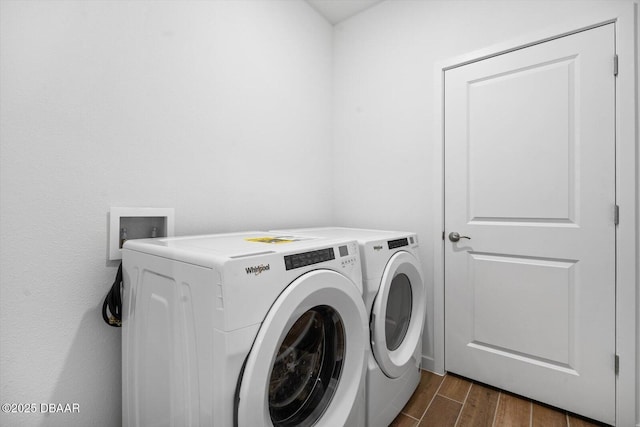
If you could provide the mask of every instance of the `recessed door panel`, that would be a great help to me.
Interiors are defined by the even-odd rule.
[[[457,232],[461,237],[445,241],[445,369],[607,423],[615,423],[615,227],[613,214],[615,203],[615,84],[612,66],[615,49],[614,24],[608,24],[445,71],[445,233]]]
[[[498,349],[534,363],[541,361],[570,368],[572,364],[572,348],[574,305],[575,300],[574,281],[576,263],[570,260],[557,260],[517,257],[494,254],[472,254],[469,259],[472,265],[470,267],[471,287],[473,294],[473,342],[491,349]]]
[[[575,56],[548,63],[537,64],[508,72],[489,76],[468,83],[468,134],[470,219],[509,219],[559,221],[574,221],[575,198],[574,185],[575,164],[574,149],[576,131],[574,118],[575,102]]]

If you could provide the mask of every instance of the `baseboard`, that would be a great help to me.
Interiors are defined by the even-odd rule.
[[[421,369],[440,375],[444,375],[444,372],[437,372],[435,369],[435,360],[431,357],[422,356],[421,365]]]

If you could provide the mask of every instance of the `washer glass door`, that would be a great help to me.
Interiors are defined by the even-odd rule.
[[[342,370],[342,364],[345,354],[344,325],[336,310],[326,305],[320,305],[312,308],[301,315],[289,330],[276,355],[270,376],[268,398],[270,416],[274,426],[278,427],[301,426],[311,426],[319,419],[328,406],[335,392]]]
[[[307,426],[322,427],[342,426],[349,420],[361,392],[366,368],[365,359],[367,340],[367,318],[361,293],[354,283],[341,274],[328,270],[315,270],[301,276],[285,289],[275,302],[262,324],[246,362],[239,384],[236,409],[236,418],[238,427],[272,426],[279,427]]]
[[[399,251],[392,256],[385,267],[379,290],[373,304],[370,327],[374,357],[384,373],[391,378],[396,378],[402,375],[410,365],[414,363],[413,358],[422,334],[425,313],[424,284],[419,269],[419,263],[413,255],[405,251]]]

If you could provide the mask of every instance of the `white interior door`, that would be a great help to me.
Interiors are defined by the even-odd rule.
[[[607,423],[615,423],[615,152],[613,56],[615,52],[613,23],[445,71],[445,369]],[[447,237],[452,231],[471,238],[453,241]]]

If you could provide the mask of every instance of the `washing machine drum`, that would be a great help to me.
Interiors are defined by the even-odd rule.
[[[342,362],[345,355],[344,324],[335,310],[328,306],[324,305],[314,307],[301,315],[288,332],[276,355],[269,380],[268,400],[270,416],[274,426],[296,426],[311,425],[317,421],[332,399],[342,371]]]
[[[415,363],[413,358],[421,339],[425,314],[425,298],[424,283],[422,279],[417,259],[411,254],[405,251],[399,251],[392,256],[385,267],[379,290],[373,304],[371,316],[371,344],[374,356],[382,371],[390,378],[398,378]]]
[[[279,427],[330,426],[343,425],[350,415],[363,379],[365,364],[365,351],[367,335],[366,315],[361,296],[352,282],[344,276],[329,270],[318,270],[302,276],[292,283],[279,297],[263,323],[245,365],[239,388],[236,418],[238,427],[270,426]]]

